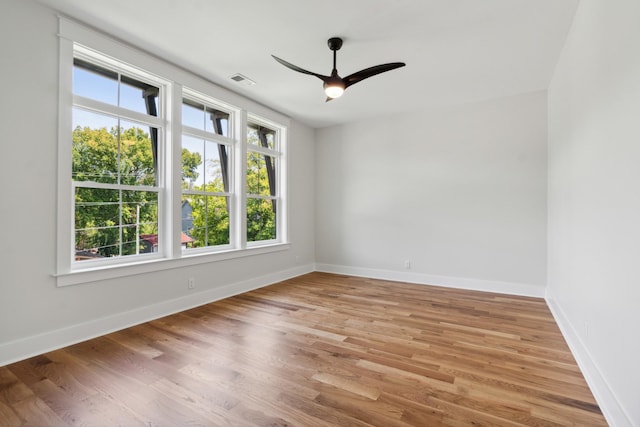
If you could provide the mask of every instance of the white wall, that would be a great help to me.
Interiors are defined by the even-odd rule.
[[[316,199],[317,213],[316,258],[319,269],[353,274],[542,296],[546,280],[546,92],[536,92],[464,106],[385,117],[318,130],[316,150]],[[404,260],[411,260],[411,269],[405,269]]]
[[[604,1],[581,0],[572,29],[556,70],[549,92],[549,217],[548,299],[574,351],[580,360],[584,372],[612,426],[640,425],[640,101],[640,2],[633,0]]]
[[[25,356],[187,307],[313,270],[314,255],[314,132],[293,121],[289,133],[290,234],[292,248],[286,251],[176,269],[118,279],[58,288],[52,275],[55,270],[56,226],[58,42],[57,35],[57,18],[54,12],[30,0],[4,0],[0,17],[0,73],[3,83],[0,99],[0,219],[3,225],[0,249],[0,365]],[[187,277],[196,277],[197,290],[188,292],[186,285]]]

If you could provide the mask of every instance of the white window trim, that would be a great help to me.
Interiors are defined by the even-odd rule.
[[[261,105],[209,82],[191,73],[69,19],[59,17],[59,84],[58,175],[57,258],[55,276],[57,286],[66,286],[232,259],[289,250],[286,193],[287,152],[285,147],[290,119]],[[165,119],[166,142],[164,149],[166,175],[160,184],[165,214],[159,218],[159,225],[170,238],[164,239],[161,258],[129,256],[113,265],[107,263],[74,265],[73,222],[73,194],[70,140],[73,102],[72,83],[74,45],[80,45],[112,58],[122,68],[121,64],[132,64],[134,70],[150,70],[172,83],[166,89],[162,109]],[[252,123],[260,122],[280,130],[279,166],[277,177],[277,187],[279,195],[278,240],[246,243],[246,220],[235,221],[232,245],[212,251],[183,254],[180,244],[181,225],[180,220],[181,181],[180,162],[175,160],[181,158],[181,100],[185,94],[190,97],[199,92],[217,100],[217,104],[227,109],[232,109],[236,115],[229,138],[221,137],[220,142],[228,144],[235,137],[234,165],[237,171],[234,186],[235,190],[230,199],[239,219],[246,218],[244,175],[246,171],[246,127],[248,115]],[[154,125],[155,119],[145,118],[142,122]]]
[[[157,181],[155,186],[131,185],[93,182],[89,181],[71,181],[72,190],[71,197],[75,194],[76,188],[97,188],[132,191],[145,191],[157,193],[158,207],[158,234],[162,236],[168,236],[169,228],[164,220],[168,206],[166,199],[166,179],[172,174],[167,172],[168,163],[166,161],[167,142],[168,138],[166,126],[171,121],[166,118],[167,103],[164,95],[171,92],[171,82],[135,68],[126,64],[122,64],[95,51],[74,43],[72,52],[73,58],[79,58],[115,72],[125,74],[158,87],[160,91],[158,109],[159,115],[155,117],[135,111],[77,95],[72,95],[72,109],[77,108],[134,122],[144,125],[155,127],[163,137],[159,145],[158,158]],[[76,261],[73,247],[69,271],[82,271],[110,267],[162,258],[166,258],[166,245],[161,245],[158,252],[130,255],[125,257],[103,258],[92,260]],[[66,150],[66,157],[71,151],[71,135],[68,133],[65,139],[59,142]],[[69,214],[73,217],[73,209]]]
[[[277,202],[276,213],[276,239],[263,241],[247,242],[247,247],[249,248],[271,243],[275,244],[288,241],[288,202],[286,196],[288,193],[287,185],[288,181],[286,175],[288,168],[279,166],[276,170],[276,193],[275,198]],[[253,113],[247,113],[244,136],[244,142],[246,146],[246,125],[250,123],[259,125],[276,130],[276,134],[275,149],[266,148],[261,146],[255,145],[248,146],[244,149],[243,153],[250,151],[256,152],[277,158],[276,164],[287,165],[287,127],[277,122]],[[256,198],[273,199],[270,197],[264,196],[252,195],[251,198]],[[243,182],[242,192],[246,193],[246,186]],[[243,160],[244,167],[246,168],[246,157]],[[246,178],[246,169],[245,169],[242,176]],[[246,218],[246,211],[243,216]]]
[[[201,192],[202,195],[223,196],[229,197],[228,202],[230,215],[229,244],[188,249],[182,253],[182,257],[232,251],[241,248],[242,239],[238,232],[239,228],[237,224],[240,218],[237,213],[236,199],[240,187],[238,174],[236,170],[236,158],[241,155],[241,143],[239,139],[240,133],[238,128],[239,118],[243,112],[238,108],[192,89],[185,87],[182,91],[182,97],[179,104],[181,105],[184,98],[198,102],[206,106],[213,107],[229,113],[229,130],[230,135],[226,137],[188,126],[182,126],[182,134],[224,145],[228,146],[230,153],[231,173],[228,177],[229,183],[229,192]]]

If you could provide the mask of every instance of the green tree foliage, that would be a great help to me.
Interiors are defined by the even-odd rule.
[[[275,216],[274,205],[271,200],[249,198],[247,201],[247,241],[255,241],[275,239],[276,235]]]
[[[202,196],[198,195],[187,198],[192,209],[193,223],[193,227],[186,232],[195,240],[192,246],[197,247],[229,244],[229,214],[227,206],[227,197],[221,196]]]
[[[275,208],[275,204],[271,200],[259,198],[252,198],[250,195],[247,200],[247,241],[255,241],[276,239]],[[247,173],[246,178],[247,194],[257,196],[269,196],[271,193],[266,164],[267,157],[257,152],[249,151],[247,154]]]
[[[140,239],[140,235],[158,235],[158,193],[151,191],[92,188],[78,185],[75,196],[76,207],[75,211],[76,251],[89,251],[103,257],[134,254],[153,250],[151,245]],[[156,171],[151,139],[148,132],[136,127],[127,128],[97,129],[77,126],[72,135],[72,180],[114,184],[156,186]],[[228,196],[192,194],[183,196],[191,211],[188,229],[182,230],[192,238],[194,247],[229,244],[229,215]],[[182,188],[200,192],[225,192],[218,159],[204,167],[216,169],[210,181],[196,185],[203,162],[201,154],[182,148]],[[247,201],[247,241],[275,239],[275,205],[269,200],[250,197]],[[268,196],[270,192],[264,154],[250,152],[247,158],[247,192],[253,195]]]
[[[184,232],[195,240],[191,246],[198,247],[229,244],[229,215],[227,197],[209,195],[191,194],[183,197],[183,202],[187,202],[191,212],[191,225]],[[182,154],[182,188],[199,192],[217,193],[224,192],[224,184],[219,160],[210,160],[210,164],[204,166],[210,170],[214,169],[214,173],[207,175],[214,178],[199,185],[193,185],[199,176],[198,170],[203,164],[201,153],[192,153],[183,147]],[[183,216],[188,213],[183,212]]]
[[[198,166],[202,164],[202,159],[200,153],[193,153],[183,147],[182,152],[182,185],[183,189],[188,188],[189,183],[191,183],[196,180],[199,175],[197,171]]]
[[[139,244],[138,235],[157,234],[158,202],[156,192],[78,187],[75,196],[75,205],[76,251],[91,251],[100,257],[127,255],[152,250],[151,246],[142,242],[142,248]],[[72,134],[72,173],[74,181],[89,181],[103,183],[133,185],[155,185],[155,170],[151,144],[148,133],[138,128],[119,129],[115,127],[110,130],[103,128],[76,127]]]

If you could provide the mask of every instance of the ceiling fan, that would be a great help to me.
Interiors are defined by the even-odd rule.
[[[326,102],[341,96],[346,89],[350,86],[372,76],[388,71],[405,66],[406,64],[402,62],[397,62],[378,65],[364,69],[349,75],[343,78],[338,75],[336,64],[336,52],[342,47],[343,41],[340,37],[333,37],[328,40],[329,49],[333,52],[333,70],[329,76],[318,74],[301,68],[275,56],[270,55],[279,63],[295,71],[317,77],[324,82],[323,87],[327,97]]]

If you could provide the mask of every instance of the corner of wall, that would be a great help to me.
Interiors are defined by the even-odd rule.
[[[619,400],[614,393],[592,358],[587,347],[582,342],[574,327],[560,305],[554,300],[548,288],[544,299],[548,306],[584,377],[608,423],[612,426],[627,427],[634,427],[634,424],[619,403]]]

